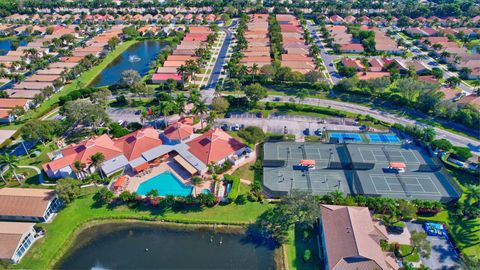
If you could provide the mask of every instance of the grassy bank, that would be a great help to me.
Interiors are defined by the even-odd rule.
[[[196,209],[183,211],[174,211],[170,209],[163,210],[159,208],[129,208],[126,206],[120,206],[115,208],[97,205],[90,194],[76,200],[60,212],[51,224],[43,224],[46,231],[46,236],[35,243],[33,247],[16,267],[26,269],[47,269],[52,267],[56,261],[58,261],[67,250],[68,245],[84,225],[95,220],[120,219],[129,219],[155,221],[169,221],[183,223],[220,224],[235,224],[239,225],[253,223],[258,216],[270,207],[270,205],[249,202],[244,205],[240,205],[232,204],[224,206],[218,206],[211,208]]]
[[[24,115],[19,123],[14,123],[10,125],[3,126],[2,129],[15,129],[19,128],[22,124],[29,120],[38,118],[44,115],[51,110],[55,108],[58,102],[60,97],[65,95],[74,90],[76,90],[78,85],[88,86],[101,72],[105,68],[117,57],[132,45],[139,41],[133,40],[131,41],[127,41],[117,46],[115,50],[111,52],[102,60],[100,64],[88,70],[76,79],[62,88],[62,90],[52,95],[49,100],[47,100],[41,104],[38,108],[29,111]]]

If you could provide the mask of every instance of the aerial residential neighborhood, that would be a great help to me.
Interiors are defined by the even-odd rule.
[[[480,269],[480,4],[474,0],[422,1],[222,1],[22,0],[0,1],[0,269],[232,269],[409,270]]]

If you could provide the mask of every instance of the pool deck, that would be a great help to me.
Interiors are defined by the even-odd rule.
[[[155,167],[145,170],[149,173],[139,173],[135,175],[129,175],[129,180],[125,190],[132,192],[136,192],[140,184],[166,171],[171,172],[176,177],[184,184],[188,186],[192,186],[190,180],[190,176],[172,160],[168,160]],[[193,188],[192,192],[194,196],[201,193],[202,189],[207,189],[211,190],[212,185],[213,181],[209,180],[205,180],[199,187]]]

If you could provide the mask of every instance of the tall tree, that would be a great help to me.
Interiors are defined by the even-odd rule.
[[[1,155],[2,159],[1,163],[7,165],[12,172],[14,176],[20,185],[22,184],[16,172],[15,173],[15,169],[18,169],[18,162],[19,162],[17,157],[13,155],[9,155],[8,153],[3,153],[5,154]]]

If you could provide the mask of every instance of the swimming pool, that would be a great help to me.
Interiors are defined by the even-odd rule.
[[[400,141],[400,139],[394,134],[386,134],[372,133],[368,133],[366,134],[371,143],[372,142],[375,143],[381,143],[379,142],[386,143],[399,143]]]
[[[171,195],[176,196],[186,196],[191,195],[193,188],[184,184],[174,175],[170,172],[166,171],[140,184],[137,190],[138,195],[145,195],[152,190],[157,190],[160,197],[161,196]]]
[[[330,138],[336,139],[340,142],[346,141],[347,143],[348,141],[361,142],[362,140],[360,134],[356,133],[342,133],[332,132],[334,133],[329,133]]]

